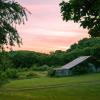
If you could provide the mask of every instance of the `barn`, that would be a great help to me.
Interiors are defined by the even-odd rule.
[[[80,74],[87,73],[100,72],[100,64],[97,60],[97,59],[91,56],[82,56],[77,58],[65,65],[60,68],[58,68],[54,69],[54,75],[57,76],[67,76],[71,75]]]

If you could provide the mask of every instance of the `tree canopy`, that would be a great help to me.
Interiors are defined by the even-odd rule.
[[[13,0],[0,0],[0,50],[4,50],[5,46],[8,48],[10,45],[11,47],[16,45],[14,44],[18,44],[19,45],[19,47],[22,42],[22,40],[19,35],[17,30],[16,29],[16,24],[19,24],[24,23],[25,20],[27,20],[27,16],[26,12],[29,12],[17,2],[16,2]]]
[[[77,42],[79,43],[75,43],[72,45],[70,47],[67,51],[70,52],[74,50],[87,48],[90,47],[91,48],[96,47],[100,47],[100,37],[96,37],[94,38],[84,38],[81,40]]]
[[[60,3],[61,11],[63,18],[63,20],[67,21],[72,20],[77,23],[80,23],[80,26],[89,30],[89,32],[88,32],[91,37],[100,37],[100,0],[72,0],[66,1],[67,0],[63,1]]]

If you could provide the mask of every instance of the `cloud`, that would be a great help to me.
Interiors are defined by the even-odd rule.
[[[61,2],[61,0],[15,0],[18,2],[22,4],[30,4],[34,5],[39,4],[37,5],[46,4],[44,5],[48,4],[52,4]]]
[[[83,36],[79,37],[79,36],[72,37],[62,36],[50,36],[42,35],[38,35],[32,36],[34,35],[30,36],[32,35],[26,35],[27,39],[25,39],[25,35],[23,41],[23,46],[20,46],[22,47],[18,49],[27,50],[34,50],[32,51],[36,50],[35,51],[43,52],[47,52],[47,53],[51,51],[60,50],[67,50],[68,47],[72,44],[78,41],[82,38],[83,38]]]
[[[30,11],[31,11],[32,15],[28,15],[28,21],[24,26],[22,25],[18,26],[17,28],[20,34],[23,39],[23,46],[20,48],[16,47],[13,49],[32,50],[44,52],[48,52],[59,49],[64,50],[65,50],[72,44],[85,37],[88,37],[87,30],[82,30],[84,29],[80,27],[79,24],[76,24],[73,22],[72,21],[66,22],[63,21],[61,16],[59,4],[62,1],[60,0],[15,0],[21,3],[24,6]]]

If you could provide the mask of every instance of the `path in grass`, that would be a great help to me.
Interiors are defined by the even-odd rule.
[[[96,74],[87,75],[71,77],[61,78],[39,78],[27,80],[22,80],[12,81],[11,83],[7,84],[1,88],[4,89],[4,91],[1,91],[0,94],[0,100],[23,100],[21,99],[28,100],[99,100],[100,98],[100,73]],[[12,89],[11,91],[7,91],[5,90],[9,88]],[[26,87],[26,90],[21,90],[24,89],[25,89]],[[17,91],[16,91],[17,88],[19,90]],[[15,90],[14,92],[13,89],[15,89]]]
[[[5,88],[9,88],[13,89],[20,88],[18,89],[25,88],[32,88],[41,86],[45,86],[59,84],[67,84],[74,83],[72,84],[77,83],[90,81],[94,81],[94,82],[98,80],[100,80],[100,73],[97,74],[93,74],[78,76],[69,77],[57,78],[51,78],[47,77],[41,78],[35,78],[31,79],[19,80],[12,81],[2,87]]]
[[[97,80],[93,81],[89,81],[83,82],[85,81],[81,82],[76,83],[78,84],[74,83],[73,85],[73,83],[67,84],[68,83],[64,84],[66,83],[61,84],[57,84],[44,86],[40,86],[29,88],[18,88],[14,89],[8,88],[3,89],[2,87],[0,90],[0,92],[8,92],[21,91],[28,91],[26,90],[30,91],[28,90],[33,90],[33,91],[47,89],[54,88],[67,87],[78,87],[79,85],[82,86],[86,85],[87,87],[88,83],[90,85],[100,85],[100,80]]]

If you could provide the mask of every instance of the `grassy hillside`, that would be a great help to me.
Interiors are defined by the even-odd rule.
[[[29,79],[25,80],[20,80],[12,81],[9,83],[3,86],[0,90],[0,100],[23,100],[21,99],[28,100],[99,100],[100,96],[100,73],[96,74],[92,74],[79,76],[70,77],[58,78],[40,78]]]

